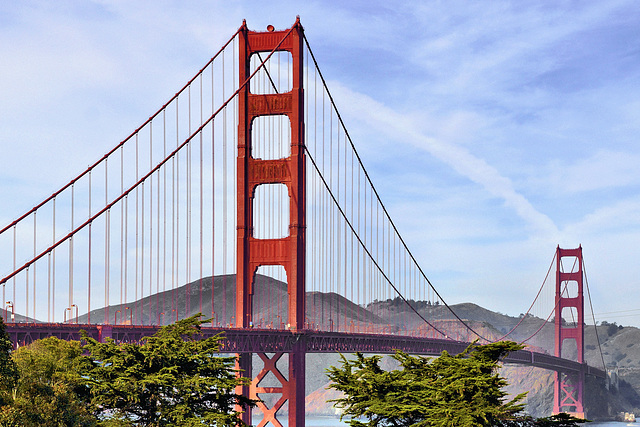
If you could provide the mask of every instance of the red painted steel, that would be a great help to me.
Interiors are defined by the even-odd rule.
[[[237,368],[243,377],[252,378],[252,353],[237,353],[236,360],[236,370]],[[237,405],[235,410],[242,411],[241,419],[246,425],[251,426],[251,413],[250,408],[244,407]],[[235,392],[244,396],[251,396],[251,385],[245,385],[243,386],[237,386]]]
[[[439,355],[445,350],[451,354],[459,354],[471,343],[444,339],[372,334],[357,334],[303,330],[299,331],[243,328],[212,328],[202,327],[204,338],[224,333],[225,339],[221,351],[225,353],[236,353],[238,357],[236,367],[243,370],[245,376],[252,377],[252,354],[256,352],[264,363],[264,367],[252,381],[250,386],[240,387],[237,392],[255,398],[260,394],[276,393],[281,395],[271,409],[262,403],[257,406],[263,413],[262,426],[269,422],[276,426],[282,425],[277,419],[277,412],[288,399],[290,414],[299,411],[291,409],[303,408],[302,418],[297,419],[298,424],[304,422],[304,388],[299,385],[304,383],[306,353],[344,353],[363,352],[383,354],[394,354],[398,349],[412,354]],[[79,340],[81,330],[85,330],[88,335],[100,341],[111,338],[118,342],[139,342],[143,337],[154,334],[160,327],[128,325],[100,325],[7,323],[6,329],[14,345],[18,347],[49,336],[70,340]],[[583,378],[587,374],[606,379],[606,372],[583,363],[531,351],[521,350],[511,353],[504,359],[505,363],[532,366],[556,371],[556,376],[564,380],[557,383],[557,392],[562,394],[562,400],[555,399],[558,409],[572,405],[582,410],[582,395],[576,395],[575,378]],[[286,353],[290,358],[288,379],[277,367],[277,362]],[[282,387],[264,387],[259,383],[271,371]],[[251,411],[246,411],[241,418],[250,426]],[[584,416],[583,412],[576,410],[574,414]],[[264,353],[274,353],[272,358]]]
[[[245,21],[239,32],[239,82],[245,82],[251,74],[250,59],[253,54],[263,52],[290,52],[292,60],[292,87],[289,92],[273,94],[252,94],[250,81],[240,89],[238,96],[238,118],[237,197],[237,245],[236,326],[242,328],[252,327],[253,295],[253,284],[257,268],[264,265],[282,265],[287,275],[288,299],[287,328],[295,332],[304,329],[305,313],[305,211],[306,201],[304,131],[303,54],[303,30],[298,18],[291,29],[283,31],[254,32],[248,30]],[[289,236],[278,239],[258,239],[253,236],[254,225],[253,206],[255,191],[258,185],[278,183],[287,185],[289,200]],[[289,157],[276,160],[255,159],[252,155],[252,123],[258,116],[283,115],[288,116],[291,128],[291,152]],[[282,393],[282,399],[289,401],[289,426],[304,426],[304,347],[295,346],[289,353],[289,377],[281,388],[273,389],[274,393]],[[278,426],[276,407],[268,409],[263,405],[259,407],[264,415],[261,425],[269,421]],[[247,408],[244,417],[250,421],[251,410]],[[256,384],[252,384],[251,395],[255,393]]]
[[[555,356],[559,358],[563,357],[562,350],[565,340],[574,340],[577,350],[576,362],[584,366],[584,308],[582,246],[575,249],[561,249],[558,245],[556,253],[556,267],[555,328]],[[577,372],[563,372],[557,371],[555,375],[554,394],[554,413],[569,412],[579,417],[584,417],[583,396],[585,369]],[[575,258],[578,270],[567,272],[562,271],[562,261],[564,257]],[[562,317],[563,308],[575,309],[576,317],[575,322],[568,323]],[[577,295],[573,296],[567,294],[568,285],[572,282],[577,285]]]
[[[289,353],[294,351],[297,345],[302,346],[304,353],[351,353],[356,352],[386,354],[393,354],[397,349],[412,354],[439,355],[445,350],[451,354],[459,354],[471,343],[435,338],[337,332],[328,332],[312,330],[296,331],[249,328],[248,329],[203,327],[202,332],[204,339],[222,333],[225,337],[221,351],[225,353],[235,353],[243,355],[253,353]],[[159,326],[114,325],[41,323],[6,323],[6,330],[15,346],[19,347],[49,336],[76,340],[80,338],[79,330],[85,330],[88,335],[98,340],[103,340],[109,337],[118,342],[139,342],[142,337],[151,335],[158,330]],[[578,362],[528,350],[509,353],[504,362],[538,367],[561,372],[581,372],[601,378],[606,378],[605,371]],[[240,367],[247,366],[240,363]]]

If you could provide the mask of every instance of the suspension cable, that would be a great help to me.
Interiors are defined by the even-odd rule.
[[[199,75],[203,73],[206,68],[212,63],[235,38],[243,27],[240,27],[219,50],[198,72],[195,76],[191,79],[155,113],[145,121],[127,137],[104,155],[97,161],[58,190],[12,222],[8,225],[0,229],[0,234],[4,233],[9,229],[20,222],[34,212],[59,195],[65,190],[73,185],[114,153],[129,140],[148,124],[171,104],[176,99],[184,92]]]
[[[16,269],[8,275],[0,279],[0,285],[4,284],[10,279],[14,277],[21,272],[27,269],[34,263],[72,237],[114,206],[129,194],[135,190],[175,156],[199,134],[220,112],[224,110],[227,106],[258,72],[278,49],[291,32],[296,27],[292,27],[283,37],[282,39],[256,69],[222,104],[217,110],[188,137],[161,161],[132,185],[95,214],[73,229],[64,237],[47,248],[20,267]]]
[[[559,307],[560,299],[558,298],[555,303],[553,308],[545,320],[537,330],[531,335],[525,339],[520,341],[519,344],[524,344],[538,334],[549,321],[552,315],[557,312],[557,308]],[[568,281],[566,281],[563,289],[560,293],[560,295],[564,294],[567,290],[568,286]],[[560,264],[560,268],[562,269],[562,264]],[[574,266],[572,269],[576,266],[574,261]],[[558,320],[561,322],[563,319]],[[554,260],[556,259],[554,255]],[[560,312],[560,317],[562,314]]]
[[[334,195],[324,177],[321,173],[313,157],[305,145],[304,148],[315,169],[323,183],[329,195],[338,209],[345,221],[345,224],[348,225],[352,233],[356,238],[373,263],[380,273],[398,295],[412,310],[418,316],[428,325],[446,338],[451,339],[447,334],[437,328],[426,319],[409,303],[396,286],[395,286],[368,249],[364,244],[359,235],[355,231],[353,226],[347,217],[346,214],[338,202],[335,195]]]
[[[518,321],[516,325],[512,327],[512,329],[501,337],[495,341],[501,341],[506,338],[517,329],[531,311],[534,305],[540,296],[548,278],[554,263],[556,259],[556,255],[554,254],[548,270],[546,275],[538,292],[532,303],[523,317]]]
[[[584,262],[584,257],[583,259],[583,269],[585,281],[589,303],[591,310],[592,318],[594,323],[594,327],[596,338],[598,345],[599,351],[603,365],[603,367],[606,371],[606,366],[600,341],[596,323],[595,316],[593,309],[592,300],[590,294],[586,270]]]
[[[476,331],[455,313],[452,308],[448,305],[428,278],[420,266],[396,227],[372,182],[370,177],[364,166],[362,161],[348,132],[332,96],[329,91],[325,79],[321,72],[314,54],[307,39],[303,34],[306,46],[309,50],[317,71],[326,90],[331,103],[342,128],[353,150],[366,178],[371,186],[374,193],[382,209],[394,231],[405,249],[423,277],[448,310],[454,315],[457,320],[465,326],[468,330],[487,342],[491,341]],[[415,311],[394,285],[392,285],[397,294]],[[426,321],[421,315],[420,317]]]

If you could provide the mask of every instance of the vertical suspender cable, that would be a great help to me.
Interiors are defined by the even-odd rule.
[[[160,307],[160,287],[161,273],[160,269],[161,263],[161,219],[164,220],[164,216],[161,216],[161,188],[164,195],[165,188],[161,186],[161,175],[159,170],[157,176],[157,194],[156,198],[157,208],[156,212],[157,216],[156,237],[156,291],[156,306],[158,321],[156,322],[160,325],[163,325],[163,321],[162,317],[165,310],[164,304]],[[162,167],[163,171],[165,170],[165,166]],[[164,263],[161,264],[164,270]],[[164,294],[163,296],[163,304],[164,302]]]
[[[17,257],[16,253],[17,237],[17,225],[13,225],[13,270],[15,271],[17,267],[16,263]],[[12,308],[12,312],[15,313],[15,305],[17,303],[16,294],[16,277],[14,276],[12,280],[13,287],[12,294],[12,300],[14,304],[14,307]],[[54,224],[53,228],[54,232],[54,240],[55,238],[55,198],[54,201]],[[2,302],[6,305],[6,300]]]
[[[341,223],[342,219],[338,216],[338,212],[336,210],[336,232],[337,230],[336,245],[337,255],[336,262],[337,268],[336,277],[337,291],[336,293],[338,298],[337,303],[337,330],[340,330],[340,299],[343,285],[342,270],[342,259],[346,258],[346,254],[342,254],[342,242],[343,240]],[[341,152],[340,147],[340,129],[338,126],[337,131],[337,148],[336,153],[337,157],[336,186],[337,191],[336,200],[340,201],[341,177],[341,165],[340,156]]]
[[[317,209],[315,206],[312,212],[312,220],[314,235],[312,241],[313,247],[312,245],[313,254],[310,261],[313,263],[311,271],[312,283],[312,289],[317,292],[318,274],[318,259],[319,255],[318,246],[318,238]],[[314,124],[314,156],[316,155],[317,149],[316,139],[317,137],[317,88],[314,84]],[[307,102],[305,112],[307,116],[305,130],[305,143],[309,145],[309,134],[308,130],[309,116],[309,95],[304,98]],[[317,307],[314,299],[312,303],[311,323],[314,323],[317,316]],[[317,195],[315,183],[316,174],[314,173],[311,180],[310,180],[313,193]],[[307,65],[306,70],[307,79],[305,87],[309,88],[309,69]],[[306,52],[306,63],[308,66],[308,49]],[[307,241],[307,246],[309,249],[309,241]],[[312,295],[316,295],[315,291]],[[306,206],[309,206],[308,201]],[[308,260],[309,256],[305,259]]]
[[[334,261],[333,257],[334,253],[333,249],[334,235],[334,230],[333,226],[334,220],[333,209],[330,209],[330,216],[329,231],[330,235],[329,248],[329,256],[330,280],[329,285],[331,294],[330,307],[330,328],[333,332],[333,316],[337,300],[334,291],[333,293],[334,285]],[[333,111],[330,109],[329,122],[329,170],[330,188],[333,188]]]
[[[37,209],[33,214],[33,257],[35,260],[37,249],[37,244],[36,240],[37,236]],[[36,262],[34,262],[33,265],[33,315],[35,320],[36,314]],[[28,288],[27,291],[28,293]]]
[[[364,262],[361,270],[361,249],[360,245],[356,245],[357,251],[357,257],[356,280],[358,281],[357,292],[357,299],[359,304],[363,306],[365,302],[363,297],[361,295],[361,287],[366,286],[366,282],[364,279]],[[358,234],[362,233],[366,243],[366,224],[362,224],[363,220],[361,209],[361,176],[358,165],[357,182],[357,199],[358,211],[357,215],[358,219]],[[363,310],[359,310],[360,314],[358,318],[359,323],[359,328],[358,332],[362,332],[360,328],[361,328],[363,320],[361,316],[365,314]]]
[[[123,297],[124,277],[124,248],[125,244],[124,235],[124,225],[126,221],[124,214],[124,202],[120,203],[121,212],[120,219],[121,217],[120,230],[120,309],[122,310],[124,301]],[[121,147],[120,152],[120,194],[124,193],[124,156],[123,152],[125,148]]]
[[[124,301],[128,301],[128,244],[129,240],[128,235],[128,217],[129,219],[128,210],[128,201],[129,195],[126,195],[124,201],[124,219],[123,217],[124,225],[124,275],[123,273],[124,281],[123,285],[124,291]]]
[[[171,196],[171,240],[171,291],[171,307],[172,311],[177,310],[175,298],[176,268],[175,257],[176,235],[176,216],[175,212],[176,200],[176,159],[174,155],[172,159]]]
[[[321,316],[320,318],[323,328],[326,328],[325,321],[325,296],[327,292],[327,286],[328,282],[327,277],[328,264],[326,255],[327,237],[327,231],[326,227],[327,223],[328,215],[326,211],[326,204],[324,201],[326,192],[322,191],[321,196],[322,203],[321,207],[320,216],[322,220],[321,249],[322,257],[320,265],[322,272],[321,290],[322,294],[321,307]],[[322,94],[322,130],[321,134],[322,150],[322,174],[325,175],[325,103],[324,88]]]
[[[162,311],[167,315],[166,298],[166,294],[167,258],[166,248],[167,244],[167,167],[166,163],[163,167],[163,244],[163,253],[162,257],[163,261],[163,269],[162,280],[163,284],[162,301]],[[166,158],[166,110],[163,110],[163,158]],[[165,323],[165,318],[163,315],[162,324],[163,326]]]
[[[180,163],[179,152],[176,152],[175,160],[176,170],[175,177],[176,181],[175,185],[176,189],[175,210],[176,214],[175,219],[176,224],[175,233],[175,283],[174,294],[176,294],[179,283],[179,270],[180,226],[180,170]],[[179,146],[179,118],[178,99],[176,99],[176,146]],[[175,300],[176,321],[179,317],[179,310],[177,296]]]
[[[403,256],[404,252],[401,253],[399,249],[398,255],[399,275],[399,279],[402,284],[404,289],[403,294],[408,295],[408,300],[411,304],[411,296],[410,289],[407,285],[406,276],[405,277],[406,267],[406,257]],[[406,312],[403,308],[402,313],[402,324],[401,324],[404,329],[406,334],[408,331],[406,321],[407,319]]]
[[[153,227],[153,176],[149,176],[149,182],[149,232],[149,294],[149,307],[148,320],[150,325],[153,324],[152,317],[153,315],[151,302],[152,300],[153,290],[152,286],[153,282]],[[153,121],[149,121],[149,170],[153,169],[153,136],[152,132],[153,128]],[[156,310],[155,317],[158,317],[158,307],[156,303]]]
[[[138,325],[138,312],[139,308],[138,285],[139,274],[138,267],[139,259],[138,248],[140,247],[139,240],[139,231],[138,226],[140,217],[139,214],[139,190],[136,186],[135,219],[135,277],[134,281],[135,289],[134,323]],[[138,142],[138,133],[136,133],[135,144],[135,161],[136,181],[139,181]],[[105,304],[107,297],[105,293]]]
[[[388,273],[387,273],[389,277],[393,278],[395,273],[395,268],[393,268],[395,263],[395,259],[393,260],[394,264],[393,265],[391,257],[392,253],[391,248],[391,229],[390,224],[387,220],[387,240],[386,238],[387,246],[387,269]],[[389,290],[385,285],[384,290],[386,299],[390,299]],[[395,282],[395,277],[393,281]]]
[[[227,261],[227,254],[228,250],[227,245],[227,108],[225,107],[223,111],[223,155],[223,183],[222,187],[223,195],[223,216],[222,220],[223,228],[223,240],[222,253],[223,257],[222,264],[223,273],[222,294],[222,323],[226,326],[228,324],[226,311],[227,307],[226,301]],[[225,99],[225,56],[223,51],[222,58],[222,98]]]
[[[6,314],[6,286],[5,284],[2,284],[2,305],[5,309],[1,310],[0,311],[0,316],[4,322],[5,323],[7,323]],[[50,253],[49,255],[49,272],[50,270]],[[48,320],[50,323],[50,317],[48,312]],[[50,296],[50,288],[49,291],[48,296]]]
[[[392,252],[393,256],[393,273],[392,277],[394,282],[398,287],[401,286],[401,283],[398,283],[399,279],[399,273],[398,275],[399,265],[399,259],[396,260],[396,246],[395,233],[392,238],[391,235],[391,231],[389,227],[389,240],[393,240],[393,248],[391,252]]]
[[[351,277],[350,279],[351,283],[351,301],[355,303],[357,310],[357,305],[361,303],[359,299],[359,291],[357,291],[358,299],[354,301],[354,262],[356,262],[356,266],[359,266],[359,261],[358,257],[354,254],[354,237],[352,232],[351,237],[350,259]],[[356,229],[358,233],[360,233],[359,208],[358,204],[358,214],[359,215],[355,216],[354,205],[354,193],[355,189],[354,184],[354,169],[353,152],[351,155],[351,207],[352,217],[354,217],[356,221]],[[352,319],[352,323],[358,321],[359,308],[355,315]],[[358,273],[356,269],[356,276]],[[359,199],[359,193],[358,195],[358,201]]]
[[[203,290],[203,248],[204,244],[203,237],[203,173],[203,132],[200,132],[199,139],[200,144],[199,146],[200,150],[199,157],[199,187],[200,191],[199,208],[200,217],[199,230],[200,243],[199,246],[199,290],[199,313],[202,313],[202,306],[203,300],[202,296]],[[203,89],[202,74],[200,74],[200,127],[203,123]]]
[[[69,294],[68,297],[69,303],[68,307],[71,308],[73,301],[73,240],[73,236],[69,236],[69,281],[68,290]],[[71,229],[75,228],[74,227],[74,193],[75,183],[71,187]]]
[[[108,325],[110,320],[109,313],[109,306],[110,302],[109,293],[109,281],[110,259],[110,209],[106,211],[105,222],[105,289],[105,317],[104,322]],[[108,205],[108,159],[105,159],[105,206]]]
[[[109,284],[110,280],[110,219],[111,209],[106,210],[106,220],[105,245],[106,257],[105,270],[105,287],[106,299],[107,301],[105,306],[106,316],[105,322],[109,324],[110,292]]]
[[[232,90],[238,87],[236,78],[238,77],[236,73],[239,67],[235,65],[234,60],[239,57],[236,54],[236,43],[232,43],[232,64],[234,64],[232,67]],[[238,103],[238,98],[234,96],[232,114],[232,129],[238,129],[237,118],[236,114],[238,110],[237,101]],[[232,217],[235,224],[237,216],[237,192],[232,190],[232,202],[233,200],[232,209],[233,214]],[[232,238],[232,264],[235,268],[237,264],[236,260],[237,248],[237,239]],[[232,154],[234,160],[238,157],[236,152],[238,143],[237,136],[237,132],[233,132],[233,141],[231,154]],[[237,176],[237,161],[232,161],[232,176]],[[235,226],[231,229],[235,230]],[[234,308],[234,314],[235,312],[235,306]]]
[[[191,265],[191,153],[192,145],[190,140],[186,147],[186,165],[185,169],[186,179],[186,204],[185,212],[186,216],[185,245],[185,281],[186,285],[185,290],[185,317],[190,316],[190,302],[191,294],[190,289],[191,283],[190,271]],[[188,86],[188,107],[187,111],[188,123],[187,129],[188,131],[188,135],[191,135],[191,85]]]
[[[30,266],[26,268],[25,285],[25,301],[26,313],[26,317],[29,318],[29,288],[28,290],[29,284],[29,272]]]
[[[365,251],[362,251],[362,295],[362,304],[368,304],[367,293],[368,282],[367,279],[367,262],[366,255]],[[362,215],[363,223],[364,243],[365,247],[370,244],[370,239],[368,239],[367,226],[367,197],[366,180],[363,193],[363,210]],[[358,192],[360,196],[360,178],[362,174],[358,173],[359,188]],[[367,312],[362,313],[366,316],[366,313]],[[366,322],[366,317],[365,317],[364,321]]]
[[[375,259],[377,260],[382,259],[381,266],[384,271],[384,251],[382,251],[382,258],[380,258],[380,237],[379,210],[379,206],[380,205],[376,204],[376,254]],[[376,286],[376,297],[379,301],[383,300],[382,296],[380,292],[380,275],[378,272],[376,275],[375,288]],[[380,313],[380,304],[378,304],[378,316]]]
[[[348,264],[349,257],[347,253],[348,249],[347,226],[347,222],[345,218],[344,223],[344,232],[343,234],[344,246],[344,305],[345,312],[344,313],[344,324],[343,326],[346,330],[347,326],[347,277]],[[344,192],[344,199],[345,213],[348,212],[348,203],[347,180],[347,171],[348,167],[347,158],[347,145],[346,136],[345,134],[344,147],[344,175],[343,180]]]
[[[87,323],[90,324],[91,322],[91,280],[92,258],[92,223],[90,223],[88,227],[88,252],[87,275]],[[88,174],[89,189],[88,192],[88,212],[90,218],[92,215],[92,175],[91,170]]]
[[[232,125],[232,129],[238,129],[236,117],[236,113],[238,110],[237,105],[237,97],[235,97],[233,102]],[[236,267],[237,239],[232,238],[232,265]],[[232,191],[232,199],[233,203],[232,205],[233,213],[232,217],[234,222],[236,219],[237,195],[237,191]],[[233,138],[232,150],[233,160],[237,157],[236,153],[237,147],[237,132],[232,132]],[[234,65],[232,68],[232,90],[239,86],[236,85],[236,72],[239,68]],[[238,175],[236,170],[237,162],[233,161],[232,164],[232,172],[234,177]],[[232,43],[232,58],[237,58],[236,53],[236,44]],[[231,64],[235,64],[233,60]],[[234,226],[232,230],[236,230]],[[235,306],[234,308],[234,314],[235,312]]]
[[[55,306],[56,304],[56,250],[54,247],[51,257],[51,262],[52,266],[51,271],[51,320],[55,320],[56,312]],[[54,242],[56,238],[56,199],[54,196],[53,201],[53,222],[51,234]],[[15,300],[16,288],[16,282],[14,278],[13,283],[13,294]],[[15,257],[14,262],[15,264]],[[14,268],[15,271],[15,265]]]
[[[52,272],[52,252],[49,252],[47,256],[48,260],[48,277],[47,282],[48,286],[47,301],[47,320],[50,324],[53,321],[51,317],[51,294]],[[5,296],[5,286],[3,283],[3,301],[2,299],[3,305],[6,301]],[[6,316],[6,310],[5,312],[5,318]],[[6,323],[6,319],[5,320]]]
[[[215,120],[212,120],[211,125],[211,175],[212,187],[211,194],[212,214],[211,223],[212,227],[211,232],[211,308],[211,326],[214,327],[215,309],[215,250],[216,246],[215,239],[215,217],[215,193],[216,195],[215,186]],[[214,75],[213,65],[211,71],[211,101],[212,117],[215,108]]]

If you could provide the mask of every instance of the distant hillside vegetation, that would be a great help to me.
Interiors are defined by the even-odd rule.
[[[93,310],[80,316],[77,323],[126,323],[165,324],[199,313],[215,313],[214,324],[228,325],[234,322],[235,310],[235,275],[225,275],[199,279],[179,288],[144,297],[140,300]],[[585,358],[590,365],[602,367],[604,363],[617,379],[609,390],[595,379],[588,379],[585,401],[588,416],[592,419],[602,419],[622,411],[640,414],[640,330],[634,327],[624,327],[604,322],[596,329],[589,326],[585,332]],[[327,324],[328,319],[336,319],[336,324],[349,325],[355,328],[370,325],[383,326],[396,333],[420,333],[431,329],[399,298],[377,301],[362,307],[334,293],[307,292],[307,322],[312,325]],[[519,342],[530,337],[540,330],[527,344],[537,351],[554,353],[554,328],[552,324],[543,325],[544,320],[533,316],[514,317],[490,311],[472,303],[464,303],[451,306],[459,318],[463,319],[472,329],[488,339],[500,339],[520,321],[519,326],[507,339]],[[513,395],[528,390],[527,411],[534,416],[548,416],[552,410],[554,372],[531,367],[504,366],[501,373],[509,380],[508,392]],[[307,354],[306,405],[308,415],[335,415],[335,409],[326,401],[335,397],[335,391],[327,389],[326,368],[338,363],[339,354]],[[270,277],[258,276],[254,299],[261,301],[260,308],[254,314],[254,326],[269,327],[282,320],[274,308],[276,303],[284,313],[287,302],[287,284]],[[426,319],[453,339],[472,341],[476,336],[460,323],[445,306],[425,301],[410,301],[411,305]],[[260,385],[265,387],[280,385],[275,378],[267,376]],[[577,349],[565,346],[566,356],[575,358]],[[263,367],[258,357],[254,357],[254,375]],[[15,313],[16,321],[38,322]],[[286,373],[286,358],[282,358],[278,366]],[[390,358],[384,358],[388,368],[393,368]],[[323,307],[322,311],[311,310],[312,307]],[[134,320],[133,307],[137,308]]]

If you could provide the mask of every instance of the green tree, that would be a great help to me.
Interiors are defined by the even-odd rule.
[[[6,332],[4,322],[0,316],[0,427],[7,425],[12,426],[2,421],[8,418],[12,409],[13,396],[13,392],[18,379],[18,373],[16,365],[11,357],[12,351],[12,344],[10,338]]]
[[[236,376],[233,357],[221,357],[219,353],[222,336],[201,339],[200,325],[206,322],[198,315],[161,328],[155,335],[145,338],[141,344],[128,343],[118,344],[111,340],[105,343],[100,343],[84,334],[83,339],[87,341],[84,349],[90,353],[91,367],[83,372],[84,382],[88,387],[93,407],[97,408],[97,415],[102,419],[109,419],[110,425],[179,426],[229,426],[242,424],[233,405],[253,404],[251,400],[235,393],[235,387],[249,380]]]
[[[561,413],[548,417],[540,418],[532,421],[529,425],[539,427],[569,427],[576,426],[585,422],[590,422],[590,421],[582,419],[577,418],[565,413]]]
[[[503,388],[508,382],[497,373],[500,359],[510,352],[520,349],[521,345],[511,342],[500,342],[486,345],[471,344],[463,353],[453,356],[445,351],[437,358],[411,356],[399,351],[392,357],[400,364],[400,369],[385,371],[380,366],[381,356],[366,357],[358,352],[352,361],[341,356],[341,367],[329,367],[328,375],[332,382],[330,387],[343,392],[343,397],[333,400],[335,406],[341,410],[341,417],[350,418],[348,422],[352,427],[416,426],[533,426],[535,420],[522,416],[524,393],[508,401]]]
[[[6,332],[5,325],[1,316],[0,318],[0,411],[5,406],[12,402],[12,393],[18,379],[18,373],[17,368],[11,356],[13,346],[9,336]]]
[[[12,354],[12,360],[20,376],[14,385],[11,403],[5,406],[0,414],[0,426],[21,426],[25,427],[56,426],[95,426],[97,420],[82,400],[84,388],[80,385],[78,372],[81,368],[83,358],[80,343],[76,341],[64,341],[54,337],[49,337],[20,348]]]

